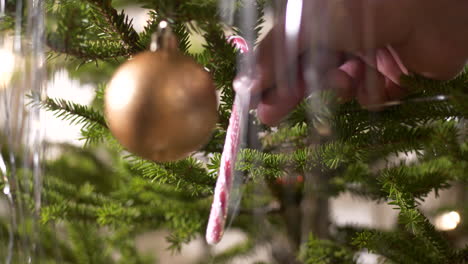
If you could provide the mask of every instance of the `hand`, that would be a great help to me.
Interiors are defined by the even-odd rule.
[[[295,54],[286,53],[291,49],[286,49],[284,19],[271,30],[257,48],[257,77],[250,88],[259,119],[265,124],[275,125],[283,118],[311,91],[324,88],[335,90],[338,96],[344,100],[356,98],[361,105],[369,107],[400,98],[407,92],[400,84],[401,74],[417,73],[430,78],[444,80],[452,78],[462,70],[468,57],[468,1],[461,0],[304,0],[302,16]],[[312,52],[311,56],[315,70],[319,73],[319,87],[306,86],[306,77],[299,59],[293,61],[288,55],[297,58],[304,57],[307,51]],[[292,66],[299,68],[296,85],[291,87],[286,82]],[[287,65],[288,61],[298,63],[293,65]]]

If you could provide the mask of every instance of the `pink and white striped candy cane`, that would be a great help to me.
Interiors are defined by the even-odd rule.
[[[226,138],[222,155],[219,173],[215,189],[214,198],[212,205],[206,233],[206,241],[210,244],[217,244],[221,239],[224,231],[224,227],[228,211],[229,198],[233,181],[235,165],[243,133],[243,129],[249,108],[249,102],[250,98],[247,87],[252,82],[247,78],[242,78],[233,84],[236,86],[242,86],[242,88],[237,91],[245,91],[248,93],[238,93],[236,94],[228,126]]]
[[[243,37],[236,35],[232,35],[227,38],[227,41],[235,46],[240,52],[241,53],[248,53],[249,51],[249,47],[247,42]]]
[[[234,82],[233,85],[238,88],[235,98],[228,126],[226,138],[222,155],[219,173],[215,189],[214,197],[209,218],[206,234],[206,241],[210,244],[215,244],[219,242],[223,236],[225,223],[228,211],[229,198],[233,181],[235,164],[240,146],[244,122],[248,113],[250,97],[247,86],[252,84],[251,80],[247,77],[243,77]],[[247,42],[241,36],[230,36],[227,41],[234,44],[243,53],[247,53],[249,50]]]
[[[241,130],[241,121],[240,104],[237,97],[233,106],[224,147],[221,159],[220,169],[215,189],[214,198],[212,205],[206,233],[206,241],[210,244],[217,244],[221,239],[224,231],[224,227],[228,209],[229,198],[233,180],[235,163],[240,144]]]

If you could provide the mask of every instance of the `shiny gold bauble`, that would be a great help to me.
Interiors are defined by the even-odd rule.
[[[106,90],[105,99],[105,112],[107,121],[112,133],[123,146],[129,151],[144,158],[161,162],[178,160],[188,156],[192,152],[200,148],[208,140],[217,120],[217,102],[214,85],[209,74],[191,58],[173,49],[168,48],[153,52],[149,51],[138,54],[118,68]]]

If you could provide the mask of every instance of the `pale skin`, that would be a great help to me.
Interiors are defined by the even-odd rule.
[[[325,60],[315,64],[320,77],[320,87],[307,87],[303,74],[299,74],[295,85],[286,85],[284,81],[290,67],[277,67],[278,63],[287,62],[285,44],[284,23],[278,23],[258,46],[257,53],[256,76],[250,89],[253,100],[252,106],[257,109],[258,119],[268,125],[277,125],[312,89],[333,89],[342,100],[355,98],[364,107],[372,108],[385,102],[399,99],[407,93],[407,89],[401,86],[400,79],[402,75],[416,73],[432,79],[447,80],[456,76],[464,67],[468,58],[468,1],[464,0],[304,0],[301,27],[297,42],[297,52],[294,56],[301,56],[313,46],[315,53],[319,50]]]

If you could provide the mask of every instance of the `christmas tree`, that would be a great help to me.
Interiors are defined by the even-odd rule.
[[[9,217],[0,218],[2,253],[9,263],[116,263],[154,263],[154,259],[139,252],[135,245],[135,237],[153,230],[168,230],[169,251],[177,254],[184,244],[204,235],[235,94],[231,86],[237,71],[239,50],[226,40],[229,31],[243,36],[239,11],[243,8],[244,1],[236,1],[232,26],[223,22],[218,3],[212,0],[140,0],[134,4],[148,9],[149,19],[143,31],[138,33],[124,11],[116,11],[127,2],[106,0],[62,1],[47,0],[41,4],[46,16],[44,40],[49,74],[60,67],[66,67],[75,79],[96,85],[95,98],[90,106],[31,92],[24,100],[30,109],[42,108],[55,113],[56,117],[80,125],[84,149],[68,145],[50,145],[61,153],[57,158],[43,161],[41,207],[37,207],[37,185],[33,170],[19,165],[32,163],[32,156],[25,156],[23,148],[11,144],[11,133],[2,133],[2,188],[10,201]],[[234,258],[251,254],[261,245],[269,246],[272,263],[357,263],[357,254],[368,251],[379,255],[384,263],[468,263],[467,228],[463,220],[454,231],[443,231],[435,228],[431,215],[422,212],[419,206],[430,193],[449,188],[458,188],[466,192],[468,164],[467,117],[468,111],[468,73],[462,73],[451,81],[436,81],[417,76],[406,77],[401,81],[410,92],[402,102],[377,112],[365,110],[356,102],[338,103],[336,97],[329,91],[316,92],[306,99],[279,126],[272,128],[259,124],[254,115],[249,115],[249,139],[239,154],[236,170],[242,178],[236,189],[239,204],[228,219],[230,227],[242,230],[248,236],[242,243],[221,252],[209,251],[209,245],[199,263],[227,263]],[[152,37],[161,21],[168,21],[177,40],[180,52],[191,57],[209,72],[219,94],[218,121],[208,143],[195,154],[178,162],[153,162],[130,153],[111,135],[104,112],[104,95],[111,76],[121,64],[137,54],[149,49]],[[345,192],[380,203],[391,204],[398,212],[398,224],[389,231],[351,225],[339,226],[330,221],[329,200]],[[21,1],[7,0],[0,28],[5,35],[14,30],[18,13],[32,13],[34,9],[21,7]],[[440,208],[434,213],[457,212],[459,218],[468,219],[467,195],[449,208]],[[259,18],[250,30],[258,37],[264,22],[264,14],[267,2],[259,0],[254,3]],[[203,36],[202,48],[193,48],[193,35]],[[414,160],[396,159],[403,153],[415,154]],[[5,192],[5,187],[11,188],[11,196]]]

